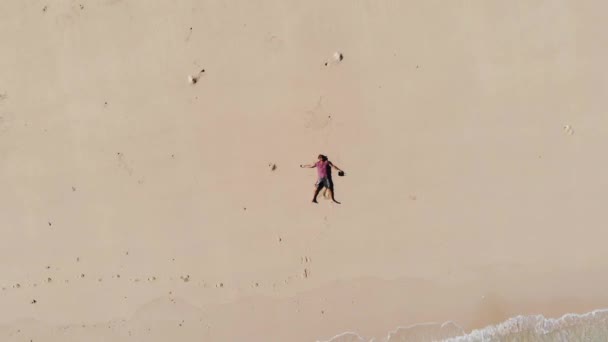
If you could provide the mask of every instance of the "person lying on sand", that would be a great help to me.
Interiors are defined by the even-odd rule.
[[[318,178],[317,182],[315,184],[315,188],[314,195],[312,201],[313,203],[317,203],[317,197],[320,191],[325,187],[329,192],[330,196],[333,202],[340,204],[334,197],[334,188],[331,173],[331,168],[334,168],[339,171],[339,175],[344,175],[344,172],[330,161],[328,159],[325,155],[320,154],[318,157],[318,161],[312,164],[306,165],[300,165],[301,168],[317,168]]]

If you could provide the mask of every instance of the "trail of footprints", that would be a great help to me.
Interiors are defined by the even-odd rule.
[[[150,284],[157,283],[162,280],[169,281],[180,280],[184,283],[191,283],[200,286],[204,288],[208,288],[208,284],[204,281],[192,282],[192,277],[188,274],[177,277],[161,277],[154,275],[143,277],[125,277],[118,273],[105,276],[97,275],[92,276],[85,273],[78,273],[70,278],[59,279],[48,276],[38,282],[34,282],[27,284],[20,282],[16,282],[9,286],[6,285],[1,287],[2,292],[10,290],[17,290],[29,287],[36,288],[39,284],[43,285],[70,284],[71,282],[86,281],[92,278],[94,282],[103,283],[105,278],[111,281],[127,281],[134,284],[142,283],[146,283]],[[307,279],[311,276],[310,265],[312,261],[311,257],[307,256],[300,257],[301,271],[296,275],[288,275],[282,282],[286,285],[297,279]],[[261,281],[250,281],[250,288],[258,288],[262,287]],[[225,282],[217,282],[214,287],[218,289],[226,288]],[[276,290],[277,282],[272,282],[272,287]],[[38,301],[34,298],[29,304],[36,304]],[[44,268],[49,271],[53,268],[49,265]],[[76,263],[80,262],[80,258],[76,257]],[[173,293],[169,292],[170,296]]]

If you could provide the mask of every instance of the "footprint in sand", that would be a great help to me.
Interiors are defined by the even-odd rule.
[[[5,112],[0,112],[0,132],[8,130],[12,125],[14,121],[14,117],[11,113]]]
[[[341,52],[337,51],[335,51],[330,60],[324,63],[325,66],[328,66],[337,64],[343,61],[344,60],[344,56]]]
[[[564,133],[566,133],[568,135],[573,135],[574,133],[574,128],[573,130],[572,126],[568,125],[564,125],[563,128]]]
[[[309,277],[310,273],[310,271],[306,268],[305,268],[302,273],[302,278],[307,279]]]
[[[307,263],[311,262],[311,258],[307,256],[303,256],[302,258],[301,256],[301,263]]]
[[[277,52],[281,50],[282,49],[284,45],[284,40],[279,37],[275,35],[270,35],[270,36],[266,38],[264,44],[267,49],[273,52]]]
[[[323,108],[322,102],[323,98],[321,96],[313,109],[306,112],[306,127],[313,129],[320,129],[324,128],[329,125],[331,119],[331,115],[325,112]]]
[[[129,175],[130,176],[132,175],[133,171],[132,169],[126,161],[123,154],[121,152],[117,152],[116,154],[118,163],[120,167],[124,169]]]
[[[205,73],[205,69],[203,69],[198,73],[194,75],[189,75],[188,78],[188,82],[193,85],[197,83],[202,75]]]

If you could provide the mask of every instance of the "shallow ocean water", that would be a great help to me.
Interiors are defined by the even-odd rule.
[[[556,342],[577,341],[593,342],[608,341],[608,309],[602,309],[583,314],[566,314],[559,318],[546,318],[542,315],[524,316],[516,316],[496,325],[492,325],[466,333],[463,329],[453,322],[419,324],[406,327],[399,327],[394,331],[388,333],[386,337],[379,339],[367,338],[352,332],[343,333],[323,342],[429,342],[433,341],[450,342]]]

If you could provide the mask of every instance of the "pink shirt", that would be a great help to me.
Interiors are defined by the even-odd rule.
[[[329,161],[319,161],[315,164],[318,172],[318,177],[321,178],[327,178],[328,176],[328,172],[330,168],[330,166]]]

